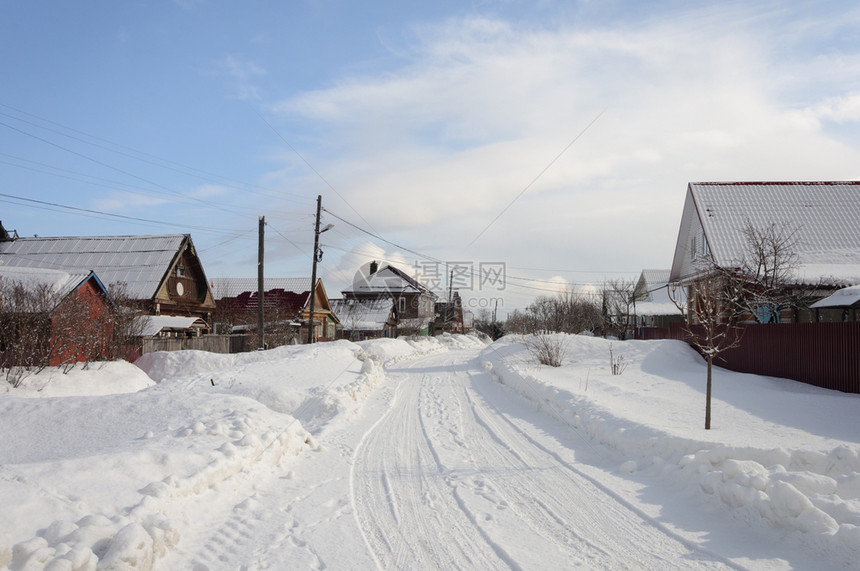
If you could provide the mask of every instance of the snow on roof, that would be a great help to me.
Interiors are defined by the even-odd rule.
[[[829,296],[814,303],[809,307],[814,308],[845,307],[855,305],[860,303],[860,285],[856,285],[838,290]]]
[[[205,327],[206,325],[202,319],[194,317],[158,315],[154,316],[148,315],[144,315],[136,318],[144,322],[142,329],[142,336],[152,336],[157,334],[164,329],[184,330],[194,327]]]
[[[644,316],[673,315],[680,315],[683,313],[675,304],[670,301],[666,302],[658,302],[647,301],[643,302],[636,302],[634,309],[636,315]]]
[[[125,283],[128,287],[128,294],[134,299],[149,299],[154,295],[187,235],[131,236],[23,238],[0,243],[0,266],[15,266],[52,269],[78,273],[94,271],[104,284]]]
[[[61,300],[74,290],[92,275],[92,272],[81,272],[71,273],[59,270],[10,266],[0,266],[0,278],[10,282],[20,284],[27,288],[47,287],[51,295],[55,296],[57,301]]]
[[[694,199],[709,248],[718,265],[729,266],[744,257],[746,242],[743,230],[749,224],[761,229],[775,222],[795,234],[795,250],[802,275],[810,276],[811,267],[804,271],[803,266],[823,265],[860,267],[860,226],[857,222],[857,205],[860,201],[860,182],[760,182],[690,183],[689,190]],[[843,272],[837,271],[833,276],[841,278]]]
[[[357,273],[352,286],[352,293],[379,294],[390,293],[394,294],[407,293],[423,293],[437,297],[431,290],[398,268],[390,265],[368,275],[361,271]]]
[[[346,330],[375,331],[381,331],[387,322],[393,309],[393,299],[351,300],[336,299],[330,301],[332,310]]]
[[[254,293],[258,292],[258,278],[212,278],[210,284],[210,288],[215,299],[231,298],[247,292]],[[311,291],[311,277],[305,278],[264,278],[264,292],[278,289],[299,294]]]
[[[669,310],[668,306],[674,306],[669,290],[670,270],[653,270],[644,269],[636,285],[637,300],[642,300],[637,302],[637,313],[641,315],[667,315],[679,313],[678,309]],[[686,291],[682,288],[675,288],[672,294],[678,297],[677,301],[683,305],[686,299]],[[660,313],[647,313],[639,310],[638,306],[646,303],[653,303],[653,306],[647,306]],[[666,304],[667,308],[658,308],[658,304]]]

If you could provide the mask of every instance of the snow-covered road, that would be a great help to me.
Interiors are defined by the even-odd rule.
[[[352,497],[359,527],[376,561],[384,569],[427,568],[533,569],[546,568],[657,569],[723,568],[730,566],[725,560],[700,550],[677,537],[577,469],[571,450],[560,450],[557,441],[524,418],[511,418],[492,403],[502,390],[480,366],[473,351],[457,351],[422,357],[388,371],[397,388],[389,410],[363,438],[354,456],[351,481]]]
[[[0,569],[190,569],[194,571],[288,569],[679,569],[743,568],[772,571],[855,567],[860,525],[860,449],[855,438],[859,399],[782,380],[718,371],[720,427],[706,432],[699,427],[704,364],[689,348],[676,342],[628,342],[618,345],[632,365],[623,377],[606,371],[608,341],[580,336],[567,338],[570,353],[563,368],[537,367],[517,338],[486,345],[475,338],[448,336],[441,339],[346,341],[226,356],[193,351],[156,354],[138,364],[112,363],[91,369],[35,375],[27,385],[0,396],[0,500]]]

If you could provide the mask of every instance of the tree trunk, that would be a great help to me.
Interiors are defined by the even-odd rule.
[[[705,423],[705,429],[709,431],[711,420],[711,405],[712,383],[712,370],[713,356],[709,354],[707,358],[707,373],[706,396]]]

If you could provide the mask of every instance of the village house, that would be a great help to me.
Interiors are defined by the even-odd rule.
[[[277,345],[292,342],[301,343],[307,342],[311,305],[311,278],[263,278],[263,311],[267,329],[277,336]],[[225,328],[225,333],[256,330],[259,310],[258,294],[259,286],[257,278],[213,278],[210,283],[217,307],[216,322]],[[328,341],[334,339],[339,321],[329,302],[322,280],[318,279],[314,288],[314,341]]]
[[[95,272],[113,295],[115,287],[122,290],[121,294],[137,305],[142,314],[195,317],[209,325],[215,310],[215,302],[210,291],[202,265],[189,235],[185,234],[169,235],[68,237],[10,237],[0,241],[0,266],[14,266],[60,270],[72,273]],[[210,332],[208,326],[195,330],[202,334]]]
[[[360,300],[354,298],[350,299],[330,299],[332,310],[339,320],[338,337],[355,341],[384,337],[392,337],[396,328],[396,319],[393,299],[385,299]]]
[[[716,270],[733,272],[750,259],[750,230],[761,234],[772,228],[783,241],[782,261],[785,273],[780,286],[799,303],[775,311],[761,305],[745,316],[747,322],[808,322],[816,319],[816,312],[808,308],[810,304],[842,287],[860,284],[860,226],[857,222],[857,205],[860,201],[860,182],[727,182],[689,183],[669,279],[671,287],[686,288],[689,301],[698,281]],[[750,286],[748,293],[756,294],[756,286]]]
[[[642,271],[634,287],[633,297],[634,301],[632,309],[636,317],[637,335],[641,335],[644,328],[668,328],[671,323],[683,321],[684,317],[681,310],[672,299],[669,292],[669,284],[670,270],[646,270]],[[680,305],[684,305],[683,290],[678,290],[675,294]]]
[[[427,335],[432,321],[435,317],[435,304],[438,297],[428,288],[401,270],[391,265],[381,267],[377,261],[372,261],[360,269],[357,273],[351,289],[342,292],[344,300],[353,303],[364,303],[381,300],[391,300],[393,304],[393,326],[390,330],[391,336],[404,335]]]
[[[110,316],[114,306],[105,287],[95,272],[73,273],[49,269],[0,266],[0,368],[19,366],[55,366],[108,358],[112,349],[113,323]]]

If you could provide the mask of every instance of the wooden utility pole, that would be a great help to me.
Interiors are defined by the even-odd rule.
[[[259,221],[258,256],[258,307],[257,324],[258,340],[259,338],[258,348],[261,349],[265,348],[264,337],[264,311],[263,307],[264,295],[264,237],[265,217],[260,215]]]
[[[317,268],[319,248],[320,223],[321,207],[321,195],[318,195],[315,222],[314,241],[312,274],[310,290],[310,303],[309,318],[308,341],[309,345],[314,342],[314,322],[315,300],[315,287],[317,272]]]

